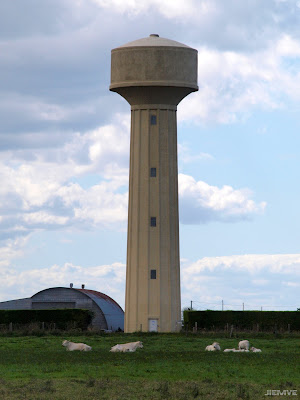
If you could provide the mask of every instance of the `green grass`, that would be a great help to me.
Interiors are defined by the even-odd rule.
[[[240,339],[214,338],[195,335],[173,334],[113,334],[109,335],[64,336],[22,337],[0,337],[0,399],[75,399],[179,399],[253,399],[268,398],[264,395],[268,389],[296,389],[300,395],[299,363],[300,359],[299,339],[295,337],[290,338],[258,337],[247,337],[254,346],[262,349],[263,353],[239,353],[205,352],[205,346],[215,341],[219,342],[222,349],[236,347]],[[139,349],[134,353],[109,353],[110,347],[116,344],[138,340],[143,340],[144,349]],[[77,342],[85,342],[93,347],[92,352],[67,352],[61,344],[65,338]]]

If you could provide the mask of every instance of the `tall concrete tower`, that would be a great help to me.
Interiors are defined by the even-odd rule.
[[[185,45],[172,40],[161,38],[155,33],[148,37],[128,43],[111,51],[111,81],[110,90],[116,92],[126,99],[131,106],[131,129],[128,227],[125,311],[125,332],[150,331],[171,332],[179,329],[181,317],[180,283],[179,236],[178,200],[177,133],[176,109],[180,101],[190,93],[198,90],[197,81],[197,51]]]

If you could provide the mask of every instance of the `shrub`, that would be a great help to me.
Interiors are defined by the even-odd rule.
[[[27,325],[35,323],[39,323],[43,322],[49,326],[50,324],[55,325],[56,328],[64,330],[65,329],[70,329],[70,327],[82,329],[86,329],[91,322],[93,317],[93,313],[89,310],[79,309],[47,309],[45,310],[0,310],[0,324],[7,324],[11,323],[19,325]]]
[[[221,329],[223,330],[226,325],[233,325],[238,329],[245,329],[249,330],[256,329],[257,325],[259,326],[259,330],[268,331],[276,329],[281,330],[287,330],[289,324],[291,330],[300,330],[300,313],[296,311],[213,311],[209,310],[203,311],[190,311],[186,310],[184,313],[184,324],[187,329],[192,329],[196,322],[199,329],[205,329],[209,330],[216,329]]]

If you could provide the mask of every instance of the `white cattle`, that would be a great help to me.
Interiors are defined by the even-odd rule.
[[[257,353],[258,352],[262,352],[261,349],[255,348],[256,347],[252,347],[249,349],[253,352]]]
[[[207,347],[206,345],[205,351],[216,351],[216,348],[212,345],[208,345]]]
[[[216,351],[220,351],[221,350],[220,346],[218,342],[215,342],[211,345],[215,347]]]
[[[118,344],[112,347],[111,348],[110,352],[121,352],[121,346]]]
[[[232,351],[237,352],[249,352],[249,350],[245,349],[235,349]]]
[[[220,349],[219,343],[215,342],[211,345],[208,345],[205,349],[205,351],[219,351]]]
[[[137,341],[139,342],[134,342],[122,344],[118,344],[112,347],[110,351],[111,352],[134,352],[138,349],[136,348],[143,348],[143,345],[141,341]]]
[[[239,350],[249,350],[249,347],[250,345],[248,340],[242,340],[244,341],[240,341],[238,345]]]
[[[67,348],[65,349],[68,351],[72,351],[76,350],[81,351],[88,351],[92,350],[92,347],[87,345],[83,343],[74,343],[67,340],[64,340],[62,343],[63,346]]]
[[[249,350],[241,349],[237,349],[233,348],[231,349],[225,349],[224,352],[249,352]]]

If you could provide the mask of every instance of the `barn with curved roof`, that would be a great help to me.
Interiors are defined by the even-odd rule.
[[[0,309],[51,309],[74,308],[86,309],[90,310],[94,313],[94,317],[92,321],[92,327],[98,329],[117,331],[118,330],[124,330],[124,312],[118,303],[106,294],[93,290],[86,289],[83,287],[79,289],[71,287],[55,287],[51,288],[45,289],[35,294],[30,298],[9,301],[0,303]]]

